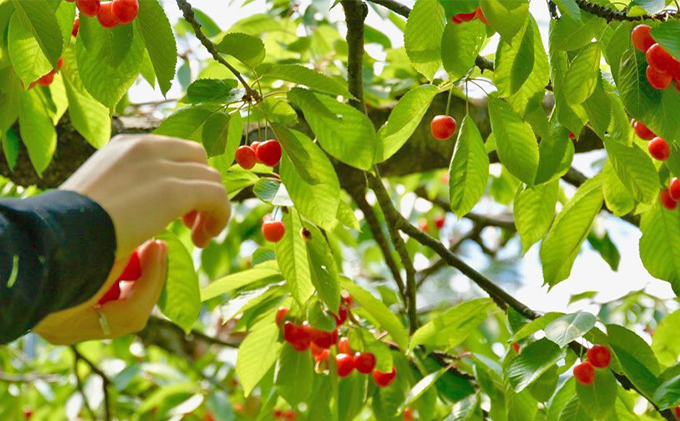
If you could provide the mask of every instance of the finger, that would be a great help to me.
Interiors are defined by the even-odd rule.
[[[190,229],[192,229],[198,214],[198,212],[194,210],[186,214],[182,217],[182,221],[185,226]]]
[[[214,183],[203,181],[195,181],[191,182],[181,181],[179,182],[185,184],[181,190],[192,196],[190,201],[183,204],[189,208],[184,211],[198,210],[208,215],[208,220],[210,225],[209,232],[214,233],[219,233],[225,228],[229,220],[231,213],[231,209],[226,190],[221,183]]]
[[[218,183],[222,183],[222,176],[217,170],[207,165],[195,162],[185,162],[165,161],[163,164],[163,169],[174,178],[179,178],[185,180],[189,180],[206,181]]]
[[[146,154],[173,161],[182,162],[195,162],[207,164],[207,154],[202,145],[196,142],[170,137],[155,135],[123,135],[116,137],[116,142],[134,142],[133,147],[139,148]]]
[[[206,233],[205,229],[206,223],[206,219],[210,216],[203,212],[199,212],[197,217],[192,228],[192,241],[197,247],[202,248],[207,247],[211,240],[212,236]]]

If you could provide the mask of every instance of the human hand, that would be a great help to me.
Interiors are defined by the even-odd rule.
[[[95,310],[95,304],[118,279],[127,263],[127,259],[117,260],[106,282],[94,297],[79,306],[51,314],[41,321],[33,330],[49,342],[56,345],[66,345],[88,340],[113,338],[140,331],[145,327],[151,313],[161,294],[167,273],[167,245],[161,241],[150,241],[138,249],[142,271],[142,275],[121,300],[108,302]],[[105,332],[100,321],[100,313],[105,319],[109,332]]]
[[[199,247],[204,247],[225,228],[230,216],[229,201],[219,173],[208,165],[206,152],[202,146],[195,142],[155,135],[119,135],[94,155],[59,188],[74,191],[96,201],[111,217],[116,231],[118,259],[129,256],[138,245],[161,232],[169,223],[184,215],[190,214],[183,222],[192,230],[192,240]]]

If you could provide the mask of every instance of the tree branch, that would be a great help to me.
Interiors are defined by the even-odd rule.
[[[80,360],[86,363],[90,367],[91,371],[99,376],[102,380],[102,385],[104,397],[105,413],[105,421],[112,421],[111,413],[110,398],[108,390],[108,386],[112,383],[108,377],[99,367],[86,357],[78,351],[75,345],[72,345],[71,348],[74,354],[76,360],[76,364]]]
[[[203,45],[217,62],[228,68],[241,83],[245,88],[247,96],[256,101],[260,99],[259,93],[248,85],[238,70],[235,68],[222,57],[217,50],[214,44],[202,31],[200,23],[195,19],[195,15],[191,4],[186,0],[176,0],[177,5],[183,13],[184,18],[192,27],[196,36]]]
[[[654,15],[628,16],[625,10],[614,10],[604,6],[585,0],[575,0],[580,9],[597,16],[605,19],[609,22],[614,21],[628,21],[659,20],[665,20],[676,14],[669,11],[664,11]]]
[[[83,385],[80,377],[78,373],[78,365],[80,358],[78,354],[74,352],[74,366],[73,368],[76,379],[76,385],[79,392],[83,400],[83,405],[93,421],[97,419],[96,415],[89,404],[87,397],[84,391]]]
[[[350,99],[350,105],[364,113],[366,112],[364,101],[363,86],[363,73],[364,41],[364,22],[368,12],[367,6],[363,1],[351,0],[343,0],[341,3],[345,13],[347,26],[347,33],[346,38],[348,45],[348,90],[353,94],[356,99]]]

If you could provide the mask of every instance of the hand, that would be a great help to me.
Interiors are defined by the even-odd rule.
[[[88,340],[113,338],[140,331],[145,327],[152,310],[160,297],[166,277],[167,267],[167,245],[161,241],[151,241],[139,248],[140,261],[142,269],[142,277],[136,281],[124,299],[106,303],[96,311],[94,307],[97,302],[118,278],[127,264],[127,260],[123,259],[116,261],[105,285],[91,299],[79,306],[51,314],[39,323],[33,330],[49,342],[56,345],[67,345]],[[99,313],[104,314],[110,333],[106,335],[101,325]]]
[[[229,201],[219,173],[208,165],[206,153],[203,147],[195,142],[154,135],[121,135],[116,137],[105,147],[96,153],[59,188],[74,191],[96,201],[111,216],[116,232],[118,258],[129,256],[138,245],[161,232],[169,223],[186,214],[194,215],[184,221],[192,231],[193,242],[199,247],[204,247],[225,228],[230,216]]]

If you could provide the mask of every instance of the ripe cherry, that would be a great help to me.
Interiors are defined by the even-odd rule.
[[[672,198],[668,189],[663,189],[665,190],[662,190],[659,196],[660,201],[665,208],[671,211],[675,210],[677,207],[677,202]]]
[[[670,183],[668,188],[670,196],[676,201],[680,200],[680,180],[677,178],[673,178]]]
[[[600,345],[596,345],[587,351],[587,359],[594,367],[599,368],[606,368],[610,364],[611,358],[611,354],[608,348],[604,346]]]
[[[282,149],[280,143],[276,140],[269,140],[258,145],[256,152],[257,159],[267,166],[274,167],[280,162],[282,154]]]
[[[646,58],[649,65],[655,70],[661,73],[671,74],[671,69],[675,66],[677,62],[662,46],[658,44],[654,44],[647,50],[646,54]]]
[[[337,329],[332,332],[329,332],[318,329],[312,328],[313,329],[312,333],[311,331],[313,343],[322,348],[327,349],[333,345],[337,343],[338,337],[338,333]]]
[[[120,276],[119,276],[118,280],[129,281],[137,281],[142,275],[141,264],[138,251],[136,249],[131,256],[124,270]]]
[[[310,345],[312,355],[317,362],[321,361],[325,358],[324,351],[328,351],[327,349],[320,347],[313,342],[315,341],[312,341]]]
[[[404,411],[404,421],[412,421],[415,419],[414,416],[413,411],[410,407],[406,407]]]
[[[101,4],[99,9],[97,13],[97,18],[101,25],[105,28],[113,28],[118,25],[118,21],[113,11],[112,2],[107,2]]]
[[[648,25],[641,24],[637,26],[633,29],[631,37],[634,45],[641,53],[646,53],[651,46],[656,43],[651,35],[652,28]]]
[[[256,158],[258,163],[262,163],[261,162],[258,158],[257,160],[257,152],[258,148],[261,143],[262,142],[257,141],[252,143],[251,143],[250,147],[252,148],[256,155]]]
[[[646,70],[646,76],[649,83],[654,89],[660,90],[664,90],[669,87],[672,81],[672,77],[668,74],[659,72],[650,66],[648,66]]]
[[[100,307],[108,302],[115,301],[119,299],[121,294],[120,281],[116,281],[106,293],[103,297],[99,299],[98,304]]]
[[[434,138],[438,140],[445,140],[450,138],[454,133],[456,129],[456,122],[454,118],[450,116],[442,115],[438,115],[432,120],[431,125],[431,132]]]
[[[235,155],[235,159],[238,164],[243,168],[248,170],[253,168],[257,162],[257,158],[255,153],[250,146],[240,146],[237,150]]]
[[[100,0],[77,0],[76,3],[77,7],[81,13],[83,13],[85,16],[92,17],[96,16],[100,8]]]
[[[514,351],[518,354],[520,353],[520,346],[517,342],[513,342],[512,345]]]
[[[64,60],[62,56],[58,61],[57,65],[57,69],[60,70],[62,69],[64,64]]]
[[[637,135],[642,139],[647,141],[651,140],[656,136],[643,122],[639,121],[635,121],[633,125],[633,127]]]
[[[74,21],[74,23],[72,31],[72,36],[76,37],[78,34],[80,25],[80,21],[79,17],[76,17]]]
[[[373,378],[376,384],[380,387],[386,387],[390,385],[395,379],[397,374],[396,367],[393,367],[391,373],[384,373],[377,370],[373,370]]]
[[[354,358],[353,356],[348,354],[341,353],[336,356],[337,369],[339,377],[345,377],[349,375],[353,371],[355,367]]]
[[[441,216],[442,217],[438,217],[434,220],[436,228],[439,229],[443,228],[445,224],[445,217]]]
[[[56,72],[52,71],[51,72],[41,77],[37,82],[40,85],[44,87],[48,87],[53,83]]]
[[[203,421],[215,421],[215,420],[212,414],[208,412],[209,413],[206,413],[203,419]]]
[[[280,327],[282,323],[286,316],[289,311],[289,309],[285,307],[279,307],[279,308],[276,315],[276,324]]]
[[[310,347],[311,339],[308,332],[303,326],[295,324],[291,322],[285,322],[284,327],[284,338],[296,351],[300,352],[304,352]]]
[[[571,140],[575,140],[576,139],[576,135],[571,131],[569,131],[569,137]]]
[[[363,374],[367,374],[371,373],[374,369],[376,364],[376,359],[373,353],[362,352],[364,353],[356,353],[354,357],[355,364],[356,370]]]
[[[349,341],[349,338],[345,337],[344,337],[340,339],[338,346],[339,353],[350,354],[352,354],[352,352]]]
[[[137,16],[139,11],[139,4],[138,0],[113,0],[112,4],[113,12],[119,23],[124,24],[128,24],[132,22]]]
[[[659,137],[655,137],[648,145],[649,152],[653,158],[658,159],[656,160],[664,161],[668,159],[670,155],[670,148],[667,142],[663,139]]]
[[[345,291],[341,294],[341,296],[343,301],[347,307],[348,308],[352,308],[353,306],[353,300],[350,294]]]
[[[590,385],[594,382],[595,376],[595,372],[594,368],[590,362],[586,361],[574,367],[574,376],[578,382],[584,385]]]
[[[346,306],[344,304],[340,304],[338,314],[333,315],[336,321],[336,325],[339,326],[343,324],[344,324],[347,319],[348,315],[348,311]]]
[[[285,225],[280,221],[264,221],[262,225],[262,232],[264,237],[266,241],[270,242],[275,243],[279,242],[283,237],[285,233]]]
[[[674,414],[675,412],[676,417],[680,419],[680,406],[678,406],[674,408]]]
[[[469,13],[461,13],[454,15],[452,19],[453,23],[458,24],[473,21],[476,17],[476,10],[475,12]]]
[[[486,19],[481,7],[478,7],[475,13],[476,13],[476,17],[483,23],[488,26],[489,24],[487,19]]]

